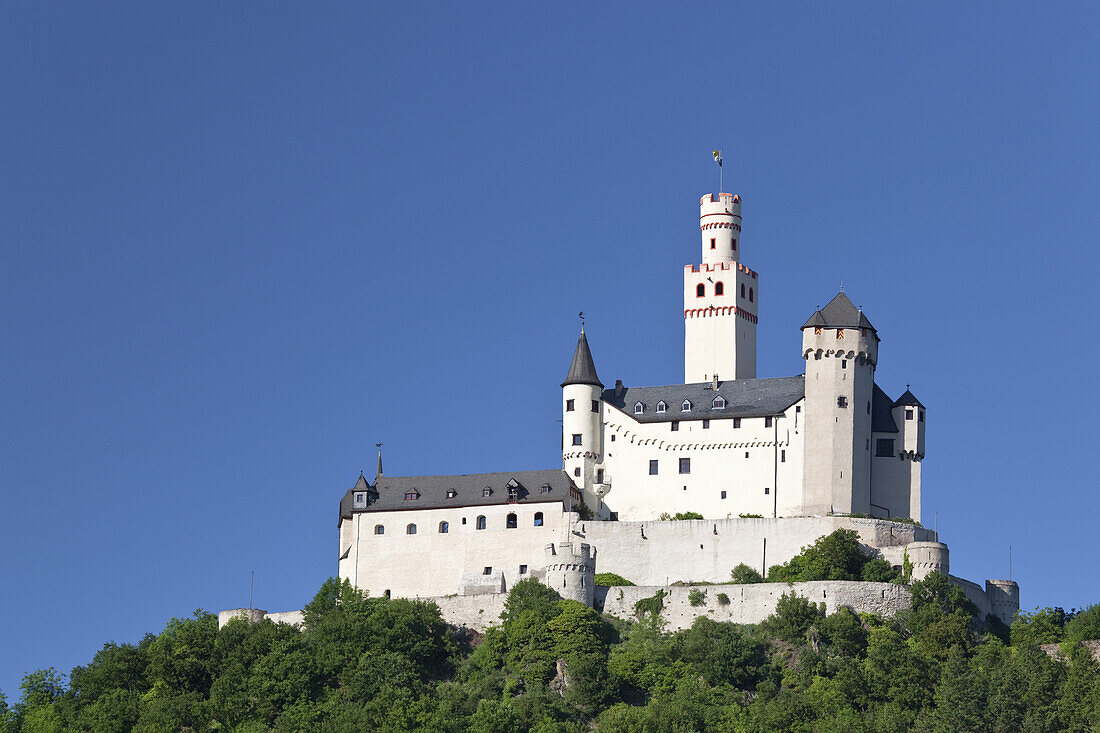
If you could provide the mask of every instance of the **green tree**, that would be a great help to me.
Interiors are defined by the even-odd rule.
[[[764,629],[779,639],[793,643],[804,640],[806,633],[815,622],[824,617],[823,603],[821,607],[807,599],[792,592],[781,596],[777,603],[775,613],[767,618],[762,624]]]
[[[751,584],[764,582],[763,576],[753,568],[744,563],[741,563],[734,567],[731,573],[731,582],[738,584]]]

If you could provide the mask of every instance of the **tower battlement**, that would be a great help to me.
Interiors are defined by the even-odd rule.
[[[700,206],[707,204],[719,204],[723,203],[734,204],[740,204],[741,200],[739,195],[728,193],[720,193],[716,194],[712,193],[703,195],[700,200]]]
[[[737,262],[728,262],[723,262],[695,264],[684,265],[685,272],[696,273],[701,273],[735,270],[739,271],[748,275],[753,279],[758,279],[758,274],[754,271],[746,266]]]

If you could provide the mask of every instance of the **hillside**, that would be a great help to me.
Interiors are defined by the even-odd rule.
[[[887,620],[842,609],[828,616],[804,598],[785,596],[776,614],[755,627],[698,620],[689,630],[664,634],[650,604],[631,622],[613,622],[531,580],[512,589],[502,623],[478,638],[464,638],[442,622],[433,604],[362,596],[347,584],[329,579],[305,610],[306,628],[234,620],[219,631],[215,615],[198,611],[191,618],[170,620],[162,632],[130,645],[109,643],[86,665],[73,669],[67,680],[51,669],[26,674],[17,704],[0,703],[0,731],[485,731],[720,731],[1088,731],[1100,727],[1100,670],[1078,641],[1100,637],[1100,605],[1072,614],[1054,608],[1020,616],[1010,629],[975,618],[963,594],[940,574],[912,585],[913,608]],[[1054,661],[1039,645],[1061,642],[1065,661]]]

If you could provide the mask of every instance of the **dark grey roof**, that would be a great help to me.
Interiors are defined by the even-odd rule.
[[[568,373],[561,387],[573,384],[586,384],[603,387],[597,375],[590,349],[583,327],[576,347]]]
[[[908,406],[918,406],[923,408],[924,406],[912,393],[908,388],[905,393],[894,402],[892,406],[899,406],[903,405]]]
[[[803,329],[811,327],[849,328],[867,328],[875,331],[873,326],[860,309],[856,308],[843,292],[840,292],[823,308],[816,311],[804,325]]]
[[[893,400],[875,383],[873,392],[872,407],[872,431],[877,432],[897,433],[898,429],[892,415]]]
[[[804,397],[804,375],[792,377],[732,380],[720,382],[717,390],[712,390],[711,382],[647,387],[627,387],[604,390],[602,397],[604,401],[628,414],[638,422],[647,423],[743,417],[772,416],[780,414]],[[723,396],[727,407],[720,409],[711,408],[715,396]],[[657,402],[664,400],[668,410],[662,414],[656,412]],[[634,415],[634,404],[642,402],[645,409],[641,415]],[[692,402],[692,410],[684,413],[681,409],[684,399]]]
[[[546,502],[566,502],[570,488],[576,488],[571,479],[560,469],[443,476],[384,477],[374,489],[378,495],[364,509],[353,509],[353,489],[347,491],[340,502],[340,519],[350,519],[353,512],[372,512],[498,505],[509,504],[509,484],[514,483],[517,493],[517,504],[528,504]],[[405,493],[418,493],[418,499],[406,500]],[[482,496],[486,486],[492,491],[489,497]],[[454,489],[454,498],[447,498],[448,491]],[[549,487],[548,492],[543,492],[544,485]]]

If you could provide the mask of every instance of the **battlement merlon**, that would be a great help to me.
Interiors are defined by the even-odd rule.
[[[758,279],[758,273],[740,263],[728,261],[722,262],[695,264],[684,265],[685,273],[709,273],[731,270],[737,270],[749,276],[754,280]]]

